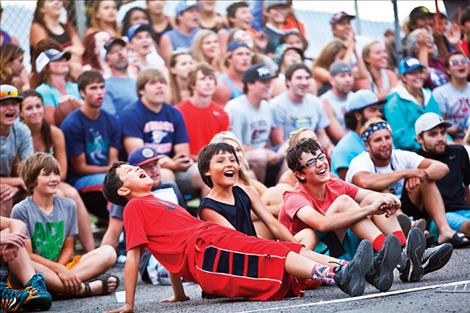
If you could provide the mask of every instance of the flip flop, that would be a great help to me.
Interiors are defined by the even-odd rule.
[[[453,236],[447,241],[446,242],[450,243],[455,248],[463,248],[469,246],[470,246],[470,239],[461,233],[459,233],[455,232]]]

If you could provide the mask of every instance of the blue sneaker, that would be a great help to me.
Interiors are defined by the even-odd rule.
[[[388,235],[381,250],[377,254],[373,259],[373,265],[371,271],[367,274],[366,281],[370,283],[380,291],[383,292],[388,291],[391,287],[393,283],[393,272],[400,260],[401,256],[401,248],[399,240],[393,235]]]
[[[422,264],[423,255],[425,251],[426,247],[426,240],[424,235],[421,229],[417,228],[412,228],[408,234],[406,246],[403,250],[401,263],[399,269],[400,274],[399,276],[402,281],[407,282],[417,282],[422,278],[424,274],[424,270]]]
[[[24,304],[30,299],[31,295],[29,291],[25,290],[17,290],[9,288],[4,282],[0,282],[0,308],[6,312],[20,312],[22,309]]]
[[[34,275],[31,278],[26,284],[25,290],[30,292],[31,296],[25,304],[24,307],[28,310],[37,310],[44,311],[48,310],[51,306],[52,302],[52,298],[51,294],[47,291],[46,286],[44,279],[44,275],[38,272]]]

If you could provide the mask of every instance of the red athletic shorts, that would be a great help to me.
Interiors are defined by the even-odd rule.
[[[251,300],[279,300],[287,296],[303,296],[304,288],[304,281],[288,274],[285,270],[285,263],[287,254],[292,251],[298,253],[303,246],[298,244],[272,241],[245,235],[241,233],[227,229],[227,232],[220,233],[220,228],[214,229],[210,227],[197,236],[194,249],[188,249],[188,253],[194,252],[194,256],[188,256],[188,260],[194,260],[196,266],[191,270],[195,280],[206,293],[228,297],[241,297]]]

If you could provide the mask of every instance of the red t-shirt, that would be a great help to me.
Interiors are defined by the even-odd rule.
[[[204,108],[198,107],[191,102],[189,98],[177,104],[176,107],[182,114],[187,130],[189,138],[189,146],[191,155],[197,155],[202,147],[208,144],[214,135],[220,132],[228,130],[229,124],[229,119],[228,115],[221,106],[214,102],[211,102],[208,107]]]
[[[188,264],[191,262],[189,250],[194,250],[194,242],[200,233],[207,229],[208,224],[191,216],[186,210],[175,204],[156,198],[152,194],[141,198],[136,198],[129,201],[125,208],[123,217],[126,236],[126,249],[129,250],[138,246],[147,247],[149,250],[170,272],[175,273],[187,279],[194,280],[192,272],[193,264]]]
[[[325,214],[332,203],[341,195],[347,195],[354,199],[358,191],[357,187],[337,178],[332,178],[326,183],[325,194],[325,198],[322,200],[317,199],[311,195],[305,186],[305,184],[299,183],[294,189],[287,191],[283,194],[283,205],[279,215],[279,221],[289,229],[294,235],[305,228],[309,228],[309,226],[302,222],[296,215],[297,211],[303,207],[310,206],[323,215]]]

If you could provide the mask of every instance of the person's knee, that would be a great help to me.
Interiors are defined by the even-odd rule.
[[[106,262],[109,267],[115,264],[117,256],[115,249],[110,245],[103,245],[97,249],[99,249],[99,254]]]
[[[349,196],[347,195],[341,195],[334,201],[338,204],[338,208],[343,211],[352,209],[358,207],[358,205],[356,201]]]

